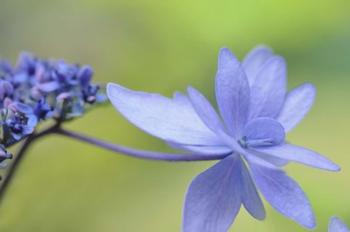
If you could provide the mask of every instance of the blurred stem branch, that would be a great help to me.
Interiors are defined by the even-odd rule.
[[[225,158],[229,154],[221,155],[215,155],[191,154],[184,154],[164,153],[148,151],[136,149],[131,148],[115,144],[109,143],[105,141],[90,137],[79,133],[66,130],[61,128],[57,128],[54,132],[61,135],[93,145],[111,151],[133,157],[138,158],[152,160],[171,161],[175,162],[190,161],[200,161],[213,160],[217,160]]]
[[[155,160],[177,162],[192,161],[196,161],[219,160],[224,158],[230,154],[218,155],[188,154],[184,154],[164,153],[148,151],[130,148],[128,147],[110,143],[105,141],[94,138],[75,132],[71,131],[61,128],[61,122],[57,120],[54,125],[40,132],[32,134],[25,139],[10,165],[7,168],[6,172],[0,184],[0,202],[4,197],[6,193],[9,184],[15,175],[18,168],[20,164],[23,159],[24,155],[32,143],[38,139],[46,135],[52,134],[56,134],[80,141],[105,149],[116,153],[138,158],[150,160]]]
[[[3,178],[1,182],[0,183],[0,202],[1,202],[5,195],[8,186],[11,181],[15,175],[18,168],[18,167],[23,159],[24,155],[32,143],[36,140],[44,136],[52,133],[59,128],[61,123],[58,120],[54,125],[38,133],[34,133],[28,136],[24,141],[19,149],[17,153],[14,157],[13,160],[7,169],[5,175],[1,178]]]

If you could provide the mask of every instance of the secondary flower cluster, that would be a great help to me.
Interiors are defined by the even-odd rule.
[[[0,162],[12,156],[6,151],[6,147],[10,146],[33,132],[39,121],[51,118],[62,121],[70,119],[79,116],[84,113],[86,107],[97,102],[101,102],[105,99],[104,95],[100,93],[98,85],[91,83],[93,75],[93,71],[91,67],[87,65],[82,66],[68,63],[63,60],[46,60],[38,58],[28,53],[21,53],[15,66],[4,60],[0,62],[0,121],[1,125],[0,132]]]

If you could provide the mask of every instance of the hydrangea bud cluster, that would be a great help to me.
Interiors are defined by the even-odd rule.
[[[68,120],[83,114],[86,108],[95,103],[103,102],[106,98],[104,94],[99,91],[99,85],[91,83],[93,75],[93,71],[91,67],[87,65],[70,64],[62,60],[46,60],[38,58],[29,53],[21,53],[15,66],[4,60],[0,62],[0,121],[1,125],[0,132],[0,162],[12,156],[6,150],[7,147],[19,141],[33,132],[38,122],[51,118],[60,121]]]

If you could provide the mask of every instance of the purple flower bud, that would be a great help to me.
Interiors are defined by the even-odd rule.
[[[34,113],[37,117],[39,120],[48,118],[49,117],[52,115],[52,107],[46,102],[45,98],[41,98],[36,104],[34,107]]]
[[[89,84],[92,78],[93,74],[93,70],[90,66],[86,65],[79,69],[77,76],[79,80],[81,85],[84,86],[90,85]]]
[[[37,84],[37,86],[36,87],[42,91],[47,93],[57,90],[60,86],[58,82],[54,81],[50,81],[50,82],[41,83]]]
[[[5,97],[10,96],[13,92],[14,89],[11,83],[7,81],[1,80],[0,81],[0,99],[4,99]]]
[[[71,95],[69,92],[65,92],[60,94],[59,94],[56,99],[57,101],[61,102],[71,99],[72,96]]]
[[[42,98],[43,96],[42,92],[41,92],[37,86],[33,86],[35,87],[32,87],[30,91],[31,91],[31,97],[35,99],[36,100],[38,100]]]
[[[17,62],[17,68],[22,71],[24,71],[27,75],[32,76],[35,74],[36,70],[36,61],[35,57],[31,54],[27,52],[22,52],[24,53],[21,53]]]
[[[77,69],[77,67],[73,65],[71,65],[61,60],[56,63],[55,68],[57,76],[58,82],[63,83],[67,83],[71,85],[75,85],[78,84],[78,81],[76,77]]]
[[[14,70],[10,62],[6,60],[2,60],[1,62],[0,60],[0,70],[6,74],[13,74]]]
[[[5,98],[3,103],[3,107],[6,108],[8,108],[9,105],[12,104],[12,100],[9,98]]]

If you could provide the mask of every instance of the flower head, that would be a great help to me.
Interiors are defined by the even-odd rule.
[[[336,217],[332,217],[329,223],[329,226],[328,231],[331,232],[350,232],[350,231],[346,225],[341,221],[342,220]]]
[[[183,232],[218,232],[227,231],[233,222],[242,204],[253,217],[261,220],[265,218],[265,210],[259,195],[259,191],[275,209],[287,217],[308,228],[315,228],[315,220],[309,201],[300,187],[280,168],[290,161],[301,163],[313,167],[338,172],[339,166],[315,152],[289,143],[285,141],[286,134],[298,124],[311,108],[315,97],[315,88],[310,84],[304,84],[287,93],[286,65],[283,58],[274,54],[269,48],[260,46],[251,51],[241,64],[226,47],[220,51],[215,82],[216,99],[219,113],[199,91],[192,87],[188,88],[187,95],[176,93],[172,99],[155,94],[133,91],[116,84],[108,84],[107,95],[116,109],[132,123],[146,132],[163,140],[175,148],[208,155],[227,154],[225,158],[212,167],[200,174],[193,180],[188,189],[185,202],[183,225]]]
[[[2,157],[9,157],[1,152],[7,147],[19,141],[28,135],[32,134],[39,121],[54,118],[55,120],[62,121],[82,115],[87,106],[104,101],[104,96],[99,90],[99,86],[92,83],[93,70],[90,66],[84,65],[71,64],[61,60],[47,60],[38,58],[29,53],[21,53],[15,66],[6,61],[0,61],[0,139],[0,162],[3,161]]]

